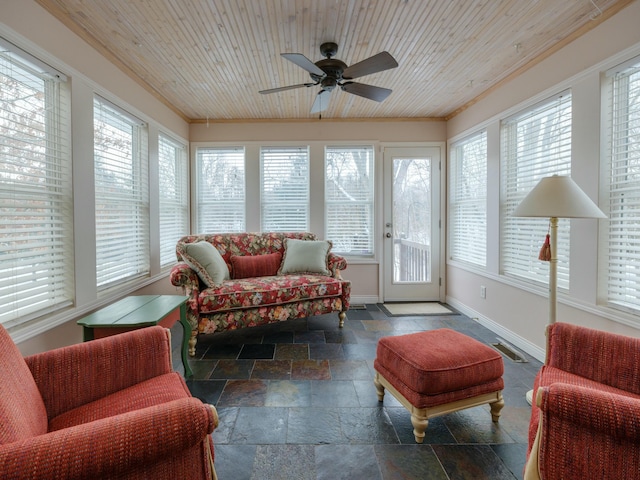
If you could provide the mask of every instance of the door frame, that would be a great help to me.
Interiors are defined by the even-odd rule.
[[[439,302],[446,302],[446,251],[447,245],[446,241],[447,171],[447,158],[446,142],[380,142],[378,150],[379,159],[376,163],[380,172],[377,185],[379,194],[380,206],[377,210],[376,226],[377,248],[379,261],[378,265],[379,269],[379,303],[383,303],[385,296],[384,277],[387,273],[385,268],[386,264],[384,242],[385,229],[384,222],[385,202],[390,199],[385,198],[384,187],[384,158],[385,150],[391,148],[431,148],[435,147],[440,149],[439,173],[440,177],[439,188],[439,230],[438,234],[440,245],[438,258],[440,275],[439,280]]]

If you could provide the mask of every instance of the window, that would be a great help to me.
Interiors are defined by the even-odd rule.
[[[502,122],[501,131],[502,164],[501,181],[501,258],[502,272],[524,280],[548,284],[548,263],[538,260],[539,250],[548,231],[548,219],[511,217],[511,213],[541,178],[555,174],[571,175],[571,94],[566,92],[557,97],[543,102]],[[570,225],[568,219],[560,219],[558,231],[558,287],[569,288],[569,235]]]
[[[449,251],[451,260],[466,262],[481,266],[486,266],[487,211],[487,136],[485,130],[458,142],[452,145],[449,181]]]
[[[262,231],[307,231],[309,227],[309,147],[262,147],[260,155],[261,159],[261,225]]]
[[[372,146],[357,146],[335,147],[331,146],[325,149],[325,201],[326,223],[326,238],[333,242],[333,251],[339,254],[353,256],[373,256],[374,222],[374,150]]]
[[[160,255],[160,263],[162,267],[176,263],[175,247],[178,239],[189,233],[189,184],[186,146],[163,134],[159,134],[159,193]]]
[[[245,151],[243,147],[209,147],[196,149],[196,154],[197,232],[215,233],[240,232],[245,231]]]
[[[96,252],[97,286],[99,292],[149,274],[149,206],[148,183],[147,132],[146,125],[140,120],[104,99],[97,96],[94,99],[94,143],[96,222]]]
[[[640,58],[612,71],[610,121],[608,130],[609,142],[608,169],[605,188],[609,219],[607,240],[608,288],[607,297],[610,305],[617,308],[628,309],[636,312],[640,311]]]
[[[8,328],[45,313],[49,314],[72,304],[74,299],[73,212],[71,161],[69,146],[70,108],[66,77],[0,38],[0,322]]]

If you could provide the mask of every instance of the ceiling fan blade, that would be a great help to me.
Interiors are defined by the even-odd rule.
[[[302,68],[311,73],[321,77],[325,77],[325,72],[322,70],[310,60],[302,54],[298,53],[282,53],[281,56]]]
[[[328,107],[331,91],[329,90],[321,90],[317,95],[314,102],[310,112],[311,114],[318,113],[324,111]]]
[[[375,86],[354,82],[346,82],[341,85],[341,89],[346,92],[379,102],[384,101],[392,92],[392,90]]]
[[[281,87],[259,91],[259,93],[263,94],[267,94],[279,92],[288,90],[317,85],[317,83],[305,83],[303,84],[299,84]]]
[[[345,69],[342,76],[345,79],[352,79],[394,68],[398,66],[398,63],[388,52],[384,51],[350,66]]]

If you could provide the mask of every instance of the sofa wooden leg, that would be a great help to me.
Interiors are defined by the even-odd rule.
[[[198,333],[197,329],[193,330],[192,330],[190,339],[189,340],[189,349],[188,351],[190,356],[195,356],[195,349],[197,342],[197,337]]]
[[[346,317],[346,312],[340,312],[339,315],[339,328],[343,328],[344,325],[344,321]]]

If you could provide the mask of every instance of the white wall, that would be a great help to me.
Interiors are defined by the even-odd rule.
[[[486,271],[477,271],[452,263],[447,266],[447,301],[499,333],[513,344],[543,359],[545,341],[544,330],[548,317],[548,299],[546,291],[516,284],[499,274],[499,119],[567,88],[571,88],[573,113],[572,138],[572,178],[597,202],[598,198],[601,149],[601,86],[602,72],[640,53],[640,2],[634,2],[630,6],[511,81],[501,86],[448,122],[448,137],[450,141],[482,128],[487,128],[489,153],[488,200],[488,263]],[[597,301],[598,267],[598,221],[583,219],[571,222],[571,266],[570,291],[559,295],[558,320],[638,337],[640,330],[630,325],[640,323],[640,319],[600,306]],[[487,299],[480,298],[480,286],[487,286]]]

